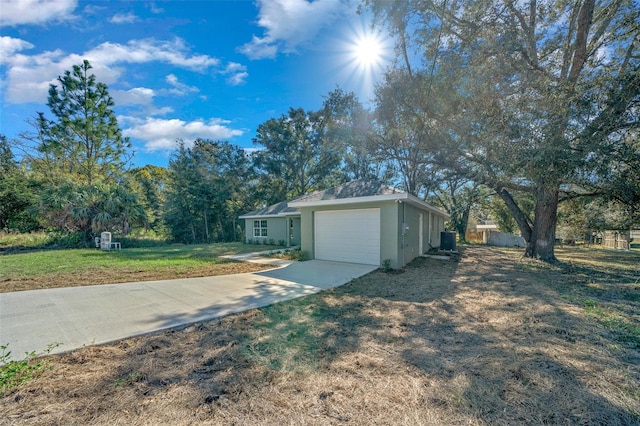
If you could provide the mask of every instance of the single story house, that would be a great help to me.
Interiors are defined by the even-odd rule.
[[[440,247],[440,234],[449,215],[445,212],[406,192],[370,180],[358,180],[329,189],[315,192],[244,214],[239,218],[246,220],[246,242],[255,241],[284,243],[288,246],[299,246],[312,259],[327,260],[378,265],[387,260],[392,268],[400,268],[432,247]]]

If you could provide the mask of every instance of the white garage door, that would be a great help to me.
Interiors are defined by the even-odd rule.
[[[375,265],[380,265],[380,209],[369,209],[339,210],[315,212],[315,258],[321,260],[327,260]]]

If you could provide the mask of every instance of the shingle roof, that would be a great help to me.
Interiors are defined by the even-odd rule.
[[[379,182],[371,180],[358,180],[325,190],[317,191],[288,201],[303,202],[307,202],[364,197],[383,195],[402,194],[406,192],[397,189],[389,187]]]
[[[299,212],[299,208],[288,207],[288,203],[290,200],[275,204],[247,213],[241,216],[265,216]]]
[[[365,197],[384,195],[405,194],[406,192],[385,185],[379,182],[371,180],[358,180],[324,190],[316,191],[302,196],[265,207],[242,215],[241,218],[245,217],[264,216],[283,215],[289,213],[294,214],[299,212],[299,209],[294,207],[288,207],[288,203],[294,202],[309,202],[331,200]]]

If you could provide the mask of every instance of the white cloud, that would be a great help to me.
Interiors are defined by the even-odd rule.
[[[24,40],[7,36],[0,36],[0,65],[16,53],[20,51],[30,49],[34,47],[34,45]]]
[[[234,86],[245,84],[247,79],[249,75],[246,71],[246,66],[234,62],[230,62],[227,66],[221,73],[228,76],[226,80],[227,84]]]
[[[168,93],[173,94],[179,96],[183,96],[189,93],[194,93],[199,92],[198,87],[190,86],[179,81],[177,77],[173,74],[166,75],[165,81],[170,84],[174,88],[163,91],[163,94]]]
[[[153,39],[131,40],[125,45],[117,43],[106,42],[87,52],[83,56],[97,62],[108,64],[112,64],[120,62],[131,63],[143,63],[155,61],[163,62],[193,70],[202,71],[208,68],[219,64],[219,60],[207,55],[188,55],[188,48],[182,39],[176,38],[171,41],[161,41]]]
[[[246,72],[240,72],[231,76],[226,79],[227,84],[234,86],[242,85],[246,83],[246,79],[250,75]]]
[[[116,106],[121,107],[139,107],[136,112],[129,111],[130,114],[134,114],[137,116],[162,116],[174,112],[173,107],[163,107],[159,108],[154,105],[154,98],[158,95],[163,95],[162,90],[156,91],[152,89],[143,87],[138,87],[128,90],[115,90],[110,92]],[[132,116],[123,116],[118,119],[127,120],[133,119]]]
[[[101,14],[105,9],[106,11],[107,7],[93,4],[92,4],[85,6],[83,9],[84,13],[91,15],[96,15]]]
[[[155,93],[153,89],[142,87],[137,87],[126,91],[118,90],[111,91],[110,93],[114,101],[117,106],[138,105],[147,105],[149,106],[153,104],[153,100]]]
[[[130,12],[131,13],[120,13],[116,14],[109,19],[109,22],[116,24],[123,24],[134,23],[138,21],[139,21],[139,19],[135,14]]]
[[[132,117],[118,117],[120,123],[130,123],[132,126],[123,130],[123,135],[144,141],[146,151],[161,151],[174,149],[177,145],[176,140],[192,141],[198,138],[217,140],[224,140],[243,134],[243,130],[233,129],[227,125],[231,122],[217,118],[212,118],[207,121],[199,120],[188,122],[178,119],[163,119],[153,118],[139,119]]]
[[[239,48],[239,51],[244,54],[251,59],[256,59],[275,58],[278,53],[278,47],[275,40],[267,40],[267,37],[263,38],[259,38],[254,35],[251,42],[247,43]]]
[[[13,26],[27,24],[43,24],[52,21],[61,21],[70,19],[77,5],[77,0],[2,0],[2,9],[0,15],[0,25],[5,26]]]
[[[253,36],[251,41],[240,47],[239,51],[253,59],[274,58],[280,50],[285,53],[295,52],[296,48],[305,44],[314,39],[319,32],[334,22],[337,18],[346,14],[348,10],[352,10],[353,1],[347,0],[316,0],[312,2],[305,0],[259,0],[258,4],[260,9],[258,25],[265,29],[264,37]]]
[[[154,2],[152,2],[146,7],[148,7],[152,14],[160,14],[164,13],[164,9],[157,6],[158,5]]]
[[[60,50],[48,51],[32,56],[17,53],[5,60],[7,68],[5,81],[6,101],[13,103],[42,102],[46,99],[49,84],[55,83],[57,77],[86,59],[90,61],[93,67],[92,71],[100,81],[108,85],[115,83],[125,71],[124,66],[128,64],[138,64],[154,62],[166,63],[182,68],[202,72],[210,68],[219,66],[219,60],[207,55],[191,54],[181,38],[170,41],[160,41],[153,39],[131,40],[125,44],[106,42],[81,54],[68,54]],[[10,39],[3,43],[14,49],[31,47],[28,42],[13,41],[18,39]]]

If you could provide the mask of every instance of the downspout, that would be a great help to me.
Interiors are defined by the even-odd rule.
[[[432,213],[430,210],[428,213],[428,244],[430,249],[431,249],[432,235],[431,237],[432,219]]]

